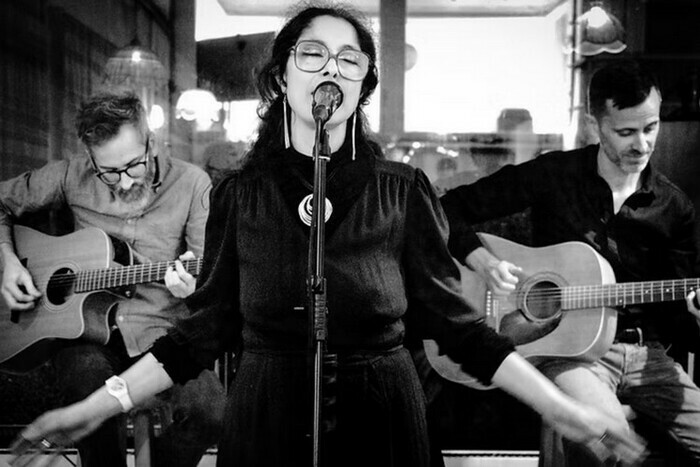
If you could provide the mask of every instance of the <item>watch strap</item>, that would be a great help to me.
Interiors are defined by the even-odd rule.
[[[127,385],[125,380],[120,377],[115,375],[105,381],[105,385],[108,393],[117,399],[122,408],[122,412],[129,412],[134,406],[133,402],[129,394]]]

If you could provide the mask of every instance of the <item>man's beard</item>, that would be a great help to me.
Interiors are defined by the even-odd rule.
[[[143,181],[138,183],[134,183],[127,191],[117,186],[113,191],[115,195],[118,199],[124,203],[129,204],[137,204],[143,200],[148,197],[148,187]]]
[[[155,176],[155,170],[152,165],[148,171],[143,180],[133,183],[131,187],[127,190],[122,189],[118,184],[113,186],[112,189],[113,194],[123,203],[131,205],[136,209],[142,209],[147,205],[151,197],[150,187],[152,186]]]

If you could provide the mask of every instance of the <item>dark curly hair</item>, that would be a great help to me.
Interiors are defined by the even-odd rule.
[[[368,125],[366,117],[361,107],[367,104],[378,83],[378,74],[376,66],[377,53],[373,34],[367,19],[359,12],[346,5],[303,4],[300,10],[289,19],[277,35],[272,45],[271,57],[262,67],[257,77],[257,87],[262,100],[257,112],[261,120],[257,138],[246,158],[245,164],[266,159],[272,154],[279,152],[283,147],[283,101],[284,95],[281,85],[290,50],[296,43],[299,37],[315,18],[322,16],[329,16],[345,20],[352,25],[357,33],[360,49],[370,56],[370,69],[363,81],[357,110],[357,146],[368,146]]]
[[[78,110],[75,121],[75,126],[79,139],[88,147],[98,146],[116,136],[119,132],[121,127],[126,124],[131,124],[145,134],[148,130],[146,113],[141,101],[133,92],[126,91],[117,93],[99,93],[85,101]]]

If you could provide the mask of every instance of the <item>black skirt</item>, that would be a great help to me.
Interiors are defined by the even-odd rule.
[[[402,348],[394,351],[338,357],[336,382],[323,387],[325,395],[335,399],[324,411],[323,425],[332,427],[320,437],[321,465],[325,467],[365,466],[388,467],[429,467],[430,460],[425,411],[425,399],[409,352]],[[305,355],[268,351],[245,351],[241,356],[240,365],[229,395],[225,430],[219,445],[217,466],[223,467],[275,466],[310,467],[314,458],[311,428],[314,417],[311,403],[313,392]],[[333,372],[328,368],[325,375],[332,376]]]

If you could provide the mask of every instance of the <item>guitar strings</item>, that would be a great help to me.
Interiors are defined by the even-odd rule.
[[[82,285],[91,285],[111,283],[117,281],[122,282],[106,287],[94,287],[98,288],[111,288],[131,284],[140,276],[140,282],[153,282],[152,276],[160,276],[170,267],[174,267],[175,260],[164,262],[140,264],[113,268],[84,270],[53,274],[46,280],[35,283],[38,288],[46,287],[48,289],[65,288],[79,282]],[[201,268],[202,258],[181,261],[187,273],[197,273],[199,268]]]
[[[569,286],[562,288],[533,289],[516,291],[516,295],[525,296],[528,304],[539,305],[550,302],[556,297],[565,304],[565,308],[586,308],[606,305],[611,306],[624,306],[628,304],[641,304],[647,302],[682,300],[692,290],[700,287],[700,279],[696,278],[689,279],[677,279],[662,281],[655,283],[644,282],[616,283],[591,286]],[[663,299],[664,294],[668,297]]]
[[[629,302],[644,303],[644,296],[655,302],[655,295],[671,294],[672,299],[679,300],[684,299],[691,289],[700,287],[700,279],[676,279],[650,284],[646,282],[616,283],[591,286],[570,286],[563,288],[550,288],[516,292],[527,297],[527,304],[540,305],[550,302],[552,298],[557,298],[566,303],[575,303],[577,308],[587,308],[577,302],[610,301],[610,305],[623,306]],[[166,271],[168,267],[174,266],[175,260],[162,263],[125,266],[121,268],[99,269],[57,274],[53,275],[49,281],[37,284],[40,288],[46,284],[48,289],[61,288],[74,284],[79,281],[87,282],[87,285],[104,284],[121,281],[122,283],[96,288],[108,288],[122,286],[124,281],[133,282],[139,274],[142,282],[148,282],[154,273],[158,276]],[[201,262],[200,258],[193,260],[184,260],[183,265],[189,273],[193,262],[197,268]],[[631,296],[633,300],[626,300],[624,296]],[[149,280],[144,279],[143,274],[149,275]],[[639,296],[639,302],[633,299]],[[589,307],[598,305],[589,303]],[[619,298],[620,292],[624,298]]]
[[[643,287],[643,283],[607,284],[592,286],[569,286],[564,289],[554,288],[531,290],[527,292],[527,297],[555,297],[564,295],[569,299],[588,297],[599,298],[609,297],[620,290],[626,294],[662,293],[666,291],[700,287],[700,279],[677,279],[675,280],[665,281],[661,284]],[[75,272],[54,274],[48,282],[60,284],[70,283],[78,276],[87,276],[92,275],[96,276],[104,275],[108,278],[117,278],[125,273],[134,275],[143,274],[145,269],[149,269],[149,274],[162,273],[169,267],[174,266],[175,260],[156,265],[155,269],[148,264],[128,266],[105,269],[86,270]],[[183,265],[187,271],[192,264],[201,260],[184,260]],[[670,286],[664,282],[671,282]],[[637,292],[635,288],[641,288]]]

